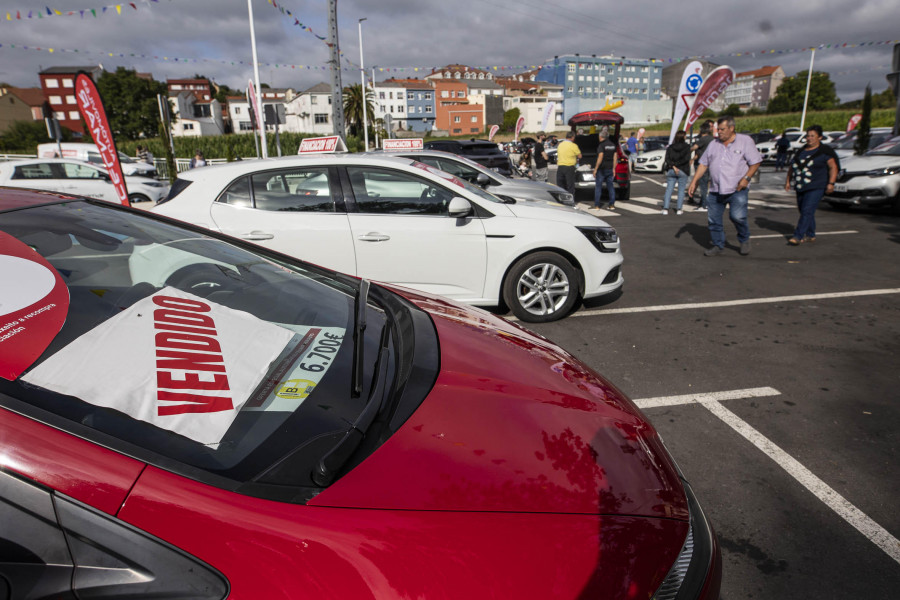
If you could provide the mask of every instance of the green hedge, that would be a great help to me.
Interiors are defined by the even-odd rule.
[[[256,150],[252,133],[215,136],[193,137],[178,137],[174,138],[175,156],[179,158],[191,158],[198,149],[209,159],[218,158],[233,160],[238,157],[245,158],[256,158]],[[116,141],[117,149],[131,156],[135,156],[137,145],[147,146],[154,157],[162,158],[166,155],[161,137],[144,140],[134,141]],[[310,137],[320,137],[318,134],[279,133],[283,155],[295,155],[302,139]],[[266,137],[269,157],[277,156],[274,133],[267,133]],[[362,141],[354,137],[344,139],[350,152],[358,152],[362,145]]]

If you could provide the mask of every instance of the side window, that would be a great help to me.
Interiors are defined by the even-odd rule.
[[[50,163],[39,163],[37,164],[32,164],[19,166],[15,167],[13,174],[12,179],[56,179]]]
[[[250,176],[244,176],[232,183],[219,197],[216,201],[235,206],[244,207],[252,207],[250,192]]]
[[[310,212],[336,212],[332,196],[327,168],[295,168],[254,174],[251,178],[254,202],[257,209],[271,211]]]
[[[451,192],[430,182],[399,171],[354,167],[348,167],[347,171],[359,211],[363,213],[447,215],[449,202],[454,197]]]
[[[88,162],[95,164],[102,165],[103,161],[99,153],[95,152],[90,152],[89,150],[88,155]]]
[[[97,169],[87,165],[71,163],[62,163],[61,166],[66,179],[103,179],[103,173]]]
[[[445,159],[441,159],[435,166],[441,170],[465,180],[475,184],[480,171],[477,170],[463,163]]]

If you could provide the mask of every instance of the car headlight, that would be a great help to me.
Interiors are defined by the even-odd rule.
[[[562,204],[569,205],[574,205],[574,195],[567,192],[552,192],[551,190],[550,194],[556,201]]]
[[[900,165],[896,165],[894,166],[888,167],[881,169],[877,169],[867,172],[868,177],[879,177],[893,175],[900,173]]]
[[[617,244],[619,240],[615,229],[611,227],[577,227],[578,230],[587,237],[591,244],[601,252],[608,253],[615,252],[617,248],[611,245]]]
[[[660,156],[656,156],[651,158],[647,159],[650,161],[658,161],[662,159],[662,157]]]

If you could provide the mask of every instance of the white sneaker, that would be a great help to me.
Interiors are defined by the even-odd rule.
[[[663,215],[668,215],[668,210],[666,209],[662,209],[660,214]]]
[[[699,207],[695,209],[695,212],[707,212],[708,209],[703,207]]]
[[[676,215],[681,215],[683,214],[683,210],[677,210],[676,213]]]

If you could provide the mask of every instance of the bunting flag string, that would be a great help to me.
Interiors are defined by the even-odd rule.
[[[294,14],[291,10],[287,9],[283,4],[279,6],[276,0],[267,0],[268,3],[280,12],[283,17],[293,20],[293,26],[299,27],[302,30],[311,34],[330,48],[331,46],[326,37],[318,34],[310,27],[301,22]],[[347,64],[356,69],[361,68],[351,61],[343,52],[339,50],[339,55]]]
[[[63,10],[46,6],[42,9],[32,9],[27,11],[24,15],[22,10],[10,11],[5,12],[5,20],[8,21],[32,19],[41,19],[53,17],[66,16],[70,17],[79,16],[82,20],[87,15],[97,18],[98,14],[103,15],[110,11],[115,11],[118,16],[122,14],[123,5],[127,7],[131,7],[134,11],[138,10],[136,2],[126,2],[87,9]],[[144,3],[159,3],[160,0],[143,0]],[[0,22],[2,22],[2,16],[0,16]]]

